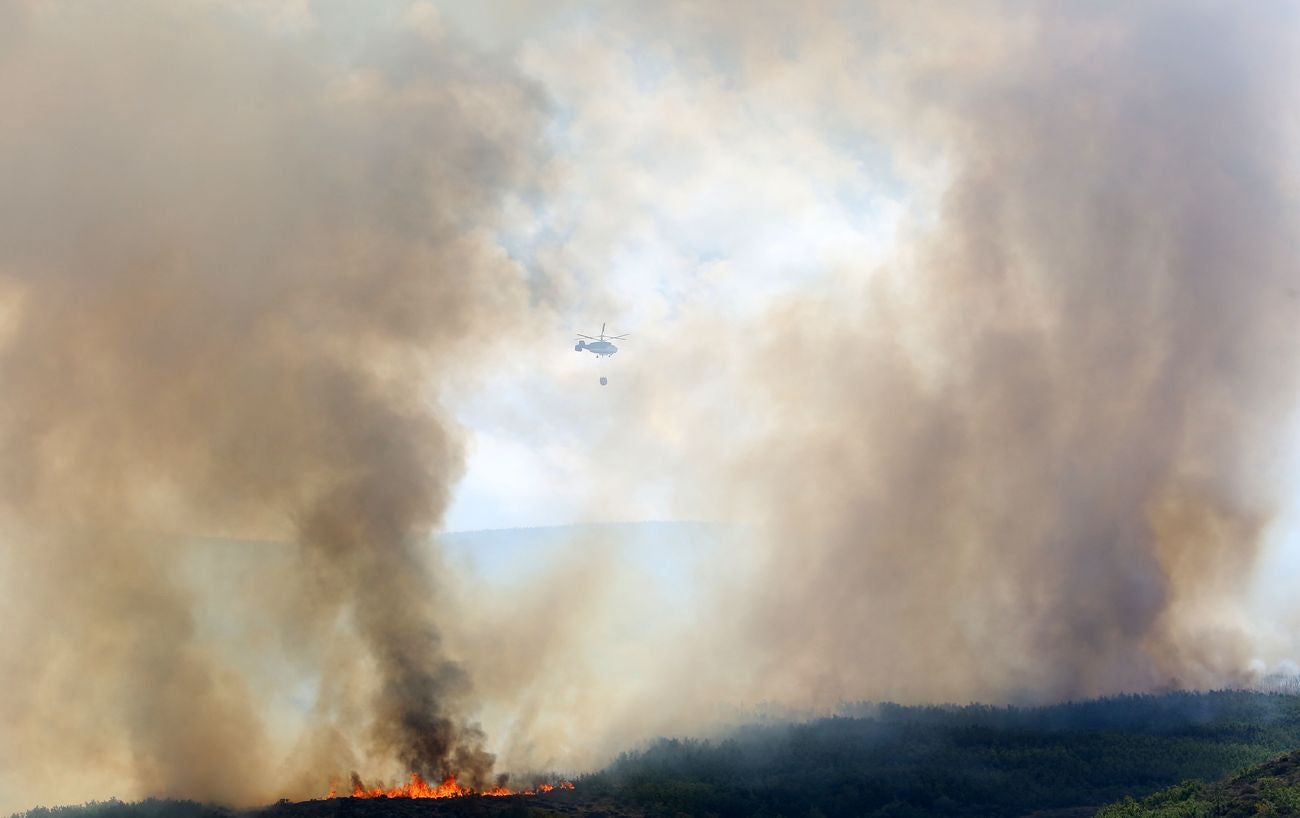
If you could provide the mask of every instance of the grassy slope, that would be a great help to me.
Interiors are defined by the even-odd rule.
[[[1137,801],[1130,798],[1101,810],[1096,818],[1243,818],[1260,815],[1300,815],[1300,750],[1242,771],[1216,784],[1188,781]]]

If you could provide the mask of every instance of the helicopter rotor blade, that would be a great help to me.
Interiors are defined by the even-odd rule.
[[[581,334],[577,334],[577,337],[595,341],[600,339],[585,335]]]
[[[624,340],[629,337],[628,333],[623,335],[615,336],[609,336],[608,340]]]

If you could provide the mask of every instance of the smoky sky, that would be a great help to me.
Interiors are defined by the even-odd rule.
[[[682,626],[610,542],[576,538],[548,574],[500,599],[471,602],[454,635],[480,685],[477,702],[497,710],[510,763],[595,764],[653,735],[706,732],[770,706],[823,713],[849,700],[1038,702],[1179,686],[1209,688],[1252,684],[1252,662],[1290,655],[1260,637],[1292,612],[1266,623],[1249,614],[1261,554],[1288,493],[1296,381],[1295,229],[1297,100],[1291,86],[1296,22],[1290,12],[1165,3],[1052,5],[803,4],[796,12],[776,6],[674,3],[647,8],[592,11],[576,29],[524,52],[566,116],[555,184],[536,261],[573,303],[573,330],[612,314],[632,336],[595,387],[596,367],[545,370],[555,385],[532,380],[520,438],[565,449],[580,428],[591,449],[556,494],[587,498],[592,514],[635,514],[641,498],[660,487],[680,518],[740,521],[723,543],[699,549],[690,582],[705,587]],[[788,254],[802,239],[841,179],[875,176],[880,188],[909,187],[895,236],[879,252]],[[477,406],[505,429],[512,418],[486,398]]]
[[[322,794],[328,776],[457,773],[477,784],[494,772],[489,747],[510,747],[510,765],[588,766],[660,731],[704,731],[721,711],[760,702],[821,707],[848,700],[1039,701],[1165,687],[1242,684],[1255,647],[1241,603],[1281,497],[1297,382],[1295,14],[1282,7],[1171,3],[1014,5],[664,3],[654,8],[567,4],[553,14],[507,2],[482,12],[401,4],[370,16],[320,4],[303,13],[237,4],[91,6],[0,2],[0,494],[4,623],[0,800],[21,806],[109,795],[171,795],[239,802]],[[685,518],[742,521],[719,549],[694,555],[702,596],[688,625],[657,620],[650,584],[599,537],[574,537],[538,575],[491,599],[428,552],[474,440],[447,408],[468,393],[527,444],[589,447],[564,495],[599,512],[656,485]],[[826,210],[810,192],[853,173],[910,195],[886,253],[788,255]],[[586,332],[605,321],[633,334],[598,399],[534,361],[573,354],[561,324]],[[230,573],[199,570],[193,538],[242,543]],[[502,736],[483,733],[474,714],[495,709]],[[484,364],[503,375],[482,391],[475,374]],[[771,247],[781,264],[754,272]]]
[[[1162,3],[946,6],[822,4],[741,14],[726,4],[677,4],[594,16],[589,38],[574,35],[572,52],[592,60],[591,77],[617,75],[623,50],[636,46],[625,84],[605,94],[556,66],[547,76],[580,114],[572,132],[593,137],[562,161],[593,205],[562,225],[566,243],[548,248],[577,282],[575,300],[642,319],[609,369],[611,389],[550,399],[596,440],[588,469],[565,492],[586,492],[600,510],[662,480],[682,517],[743,522],[698,572],[712,592],[681,631],[655,635],[641,657],[620,640],[611,646],[637,684],[569,671],[599,666],[609,624],[623,615],[591,602],[629,579],[617,564],[558,565],[552,583],[580,581],[591,590],[549,617],[550,585],[511,601],[523,612],[506,628],[510,645],[554,644],[560,656],[473,659],[476,675],[490,675],[493,701],[564,701],[577,717],[573,729],[547,725],[552,743],[594,761],[655,734],[704,730],[730,705],[750,714],[765,704],[826,710],[851,700],[1038,702],[1179,686],[1207,688],[1249,684],[1262,628],[1246,614],[1259,557],[1286,496],[1297,369],[1295,96],[1292,84],[1296,21],[1289,11]],[[784,226],[718,188],[755,179],[743,192],[787,206],[793,235],[814,198],[794,182],[801,174],[833,186],[837,167],[874,162],[876,174],[919,191],[885,254],[783,262],[790,283],[736,308],[764,280],[738,260]],[[645,287],[596,265],[586,279],[572,269],[603,252],[645,273]],[[635,258],[642,247],[677,270],[675,278]],[[702,237],[681,210],[725,227]],[[641,83],[649,87],[645,112],[623,99]],[[627,104],[636,112],[635,134],[617,128]],[[805,140],[808,127],[848,156]],[[654,303],[656,286],[685,293]],[[723,201],[735,209],[714,213],[699,202]],[[563,382],[576,391],[595,369]],[[621,244],[611,225],[637,233]]]

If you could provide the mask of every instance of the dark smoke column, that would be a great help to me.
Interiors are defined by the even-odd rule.
[[[521,274],[491,238],[499,200],[529,169],[539,107],[530,89],[488,59],[464,49],[415,12],[334,49],[329,19],[277,33],[252,10],[142,2],[105,6],[0,3],[0,110],[0,294],[4,317],[0,353],[0,493],[8,558],[22,568],[6,591],[12,626],[4,641],[1,759],[24,780],[24,797],[55,799],[156,794],[243,802],[283,794],[284,775],[319,782],[355,752],[434,777],[453,770],[474,783],[491,770],[479,736],[458,714],[468,683],[439,647],[435,594],[415,549],[426,547],[462,463],[457,431],[442,417],[429,387],[460,363],[483,326],[522,320]],[[269,642],[301,664],[320,663],[318,748],[281,766],[264,739],[262,690],[208,648],[179,575],[183,537],[209,533],[299,539],[303,554],[263,616]],[[359,650],[324,648],[338,631],[355,635]],[[357,689],[375,692],[356,714]]]

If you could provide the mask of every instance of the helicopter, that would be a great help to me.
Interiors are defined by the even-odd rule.
[[[606,323],[602,323],[601,331],[597,337],[582,334],[578,334],[577,343],[574,348],[575,352],[590,351],[598,357],[610,357],[618,351],[618,347],[610,341],[627,339],[628,333],[615,336],[607,336],[605,332]],[[607,385],[607,379],[604,375],[599,378],[601,386]]]
[[[628,334],[613,336],[606,336],[605,331],[606,324],[602,323],[601,331],[598,337],[594,337],[577,333],[578,341],[574,348],[576,352],[586,350],[600,357],[611,356],[617,352],[619,348],[609,341],[626,339]],[[592,342],[586,343],[585,339]]]

